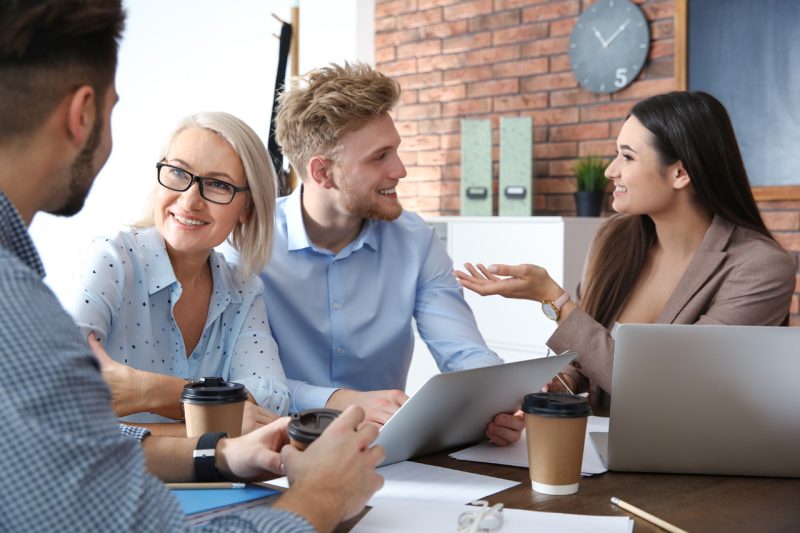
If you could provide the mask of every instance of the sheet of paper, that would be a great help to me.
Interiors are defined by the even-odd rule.
[[[360,520],[351,531],[355,533],[384,533],[413,531],[417,533],[456,531],[458,527],[458,518],[464,511],[474,511],[476,507],[448,503],[424,502],[417,500],[398,500],[382,500]],[[540,531],[555,531],[575,533],[632,533],[634,521],[627,517],[594,516],[539,512],[504,508],[501,533]]]
[[[516,444],[505,447],[499,447],[487,442],[452,453],[450,457],[461,460],[507,465],[528,468],[526,436],[524,431],[522,437]],[[590,416],[587,423],[582,464],[582,476],[589,476],[603,473],[607,471],[589,436],[590,432],[608,432],[609,419],[605,417]]]
[[[379,500],[394,499],[449,502],[460,504],[466,504],[518,485],[518,482],[407,461],[382,467],[377,469],[386,481],[384,487],[374,495],[369,504],[374,506]]]
[[[373,507],[387,500],[409,500],[443,502],[458,504],[464,504],[477,500],[518,485],[519,482],[507,480],[412,462],[406,461],[378,468],[378,472],[384,477],[384,485],[367,504]],[[289,481],[284,477],[268,482],[273,485],[287,487]]]

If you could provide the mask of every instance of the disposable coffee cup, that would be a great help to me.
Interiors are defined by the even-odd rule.
[[[184,414],[186,425],[187,437],[198,437],[209,432],[225,432],[231,437],[240,437],[243,417],[244,403],[248,397],[244,385],[232,382],[227,382],[219,377],[208,377],[185,384],[181,397],[184,407]]]
[[[530,474],[533,490],[540,493],[552,495],[566,495],[578,492],[580,478],[587,420],[591,412],[586,398],[564,393],[535,393],[525,395],[522,408],[524,413]]]
[[[320,408],[307,410],[297,413],[292,413],[288,428],[288,433],[290,441],[293,446],[301,451],[306,449],[308,445],[314,442],[341,412],[337,410]]]

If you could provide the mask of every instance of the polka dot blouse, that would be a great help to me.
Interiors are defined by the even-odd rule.
[[[94,331],[112,358],[137,369],[184,378],[219,376],[245,385],[259,405],[280,415],[288,412],[289,392],[275,342],[270,331],[265,303],[261,295],[264,286],[258,276],[243,280],[235,266],[228,265],[221,254],[212,250],[210,258],[213,287],[207,318],[200,340],[192,353],[187,357],[183,339],[172,309],[181,296],[182,288],[175,275],[162,238],[154,228],[121,232],[114,238],[97,238],[92,246],[73,301],[67,307],[85,336]],[[166,420],[154,414],[142,413],[125,419],[141,423]]]

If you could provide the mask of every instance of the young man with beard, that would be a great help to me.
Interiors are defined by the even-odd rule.
[[[332,65],[310,73],[303,86],[290,89],[280,97],[275,136],[303,182],[290,196],[279,199],[272,259],[262,274],[271,326],[292,392],[294,410],[325,406],[341,409],[349,405],[362,405],[371,421],[383,424],[408,398],[403,392],[413,351],[412,318],[416,320],[422,339],[426,342],[441,371],[445,372],[503,363],[501,359],[487,347],[453,274],[452,262],[434,231],[418,215],[403,210],[395,189],[407,173],[397,153],[401,140],[389,113],[401,94],[398,83],[363,64]],[[500,413],[487,427],[487,436],[500,445],[518,440],[523,425],[521,418]]]
[[[191,452],[205,439],[147,437],[146,429],[119,427],[111,408],[110,395],[84,337],[43,281],[44,269],[27,229],[38,210],[68,216],[79,211],[95,177],[111,151],[110,116],[117,99],[114,81],[118,43],[125,19],[120,0],[8,0],[0,4],[0,425],[6,433],[0,444],[0,470],[12,484],[0,496],[1,529],[13,531],[75,530],[80,531],[181,531],[188,528],[177,500],[147,469],[166,479],[191,480],[195,473],[249,478],[284,466],[293,486],[271,508],[261,507],[211,520],[203,531],[330,531],[341,520],[357,514],[382,482],[374,467],[383,457],[382,449],[368,447],[378,432],[371,424],[361,424],[365,414],[357,407],[344,412],[305,453],[286,446],[278,456],[277,449],[287,441],[286,419],[233,440],[216,433],[202,449],[215,452],[214,460],[193,461]]]

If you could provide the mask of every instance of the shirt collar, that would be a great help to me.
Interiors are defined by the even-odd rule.
[[[355,251],[365,246],[374,251],[377,251],[379,241],[377,235],[378,229],[380,222],[372,219],[366,219],[359,234],[355,240],[351,243],[352,247],[351,251]]]
[[[148,293],[152,295],[170,285],[177,282],[165,245],[163,238],[153,226],[148,228],[134,230],[134,236],[138,247],[137,251],[145,267],[147,273]]]
[[[302,192],[303,186],[302,182],[291,194],[286,201],[285,207],[287,230],[287,246],[289,251],[299,250],[313,247],[305,229],[302,212]]]
[[[724,251],[727,247],[733,233],[736,228],[736,225],[718,215],[714,215],[711,223],[705,234],[703,239],[698,247],[698,251],[705,252],[713,252]]]
[[[2,191],[0,194],[0,239],[0,245],[13,253],[25,264],[43,278],[46,275],[41,259],[31,238],[27,227],[19,212]]]
[[[242,295],[234,278],[231,268],[221,254],[212,249],[209,260],[211,269],[215,295],[221,298],[226,303],[219,308],[225,308],[228,303],[241,304],[242,300]]]
[[[287,199],[285,205],[285,216],[287,228],[287,250],[294,251],[309,248],[317,250],[308,237],[303,219],[302,208],[302,191],[303,187],[302,182],[291,194]],[[378,248],[378,239],[377,235],[378,221],[366,219],[361,230],[356,238],[342,250],[339,255],[353,253],[366,245],[375,252]]]
[[[158,232],[154,226],[145,229],[135,230],[135,239],[139,248],[138,252],[145,266],[148,280],[148,291],[151,295],[177,282],[177,280],[168,255],[163,237]],[[210,256],[210,264],[215,293],[224,300],[240,304],[243,298],[236,288],[231,272],[222,255],[212,250]]]

